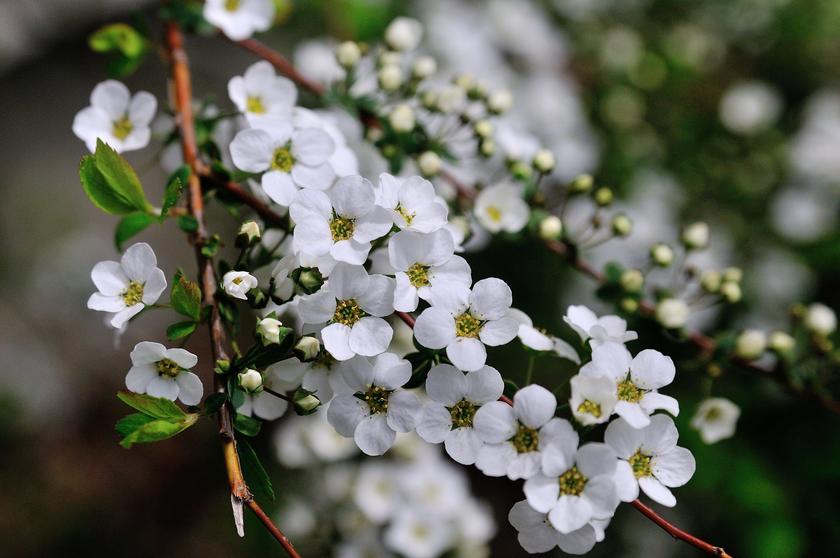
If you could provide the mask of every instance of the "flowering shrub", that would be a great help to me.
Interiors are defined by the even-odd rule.
[[[676,505],[675,489],[690,482],[697,464],[690,451],[677,445],[680,402],[666,392],[681,369],[628,326],[628,319],[652,323],[701,350],[698,359],[711,370],[728,363],[771,378],[796,393],[837,408],[819,377],[797,378],[798,362],[827,366],[837,321],[832,310],[818,303],[797,310],[800,320],[792,332],[699,333],[687,327],[698,302],[734,304],[741,300],[741,269],[698,269],[686,261],[712,241],[706,223],[689,223],[675,244],[654,243],[639,268],[589,264],[584,253],[632,234],[632,217],[614,209],[614,192],[586,174],[561,179],[554,153],[526,134],[507,128],[503,116],[515,103],[510,93],[463,74],[441,81],[436,60],[418,52],[424,30],[418,21],[401,17],[389,24],[381,45],[339,44],[330,79],[319,83],[250,36],[272,24],[274,3],[269,0],[167,2],[161,15],[173,91],[169,104],[176,127],[169,139],[180,146],[180,156],[159,208],[150,201],[133,168],[119,153],[146,147],[157,100],[111,79],[96,86],[72,127],[90,151],[79,168],[84,193],[105,213],[120,216],[116,237],[120,246],[150,226],[173,218],[195,248],[198,273],[159,269],[153,248],[144,242],[130,245],[119,261],[100,261],[90,274],[96,289],[87,307],[107,313],[107,324],[120,331],[149,311],[167,310],[179,316],[164,332],[169,342],[183,345],[204,326],[209,330],[211,354],[202,356],[147,340],[135,346],[121,399],[136,411],[116,424],[124,447],[171,438],[208,416],[218,419],[236,529],[244,535],[243,506],[250,508],[291,556],[299,554],[263,510],[256,487],[272,494],[272,484],[254,451],[240,439],[261,434],[263,424],[293,410],[297,426],[352,439],[322,441],[306,450],[328,462],[358,451],[370,456],[383,456],[412,431],[429,444],[441,444],[451,460],[491,476],[522,481],[522,500],[511,502],[509,519],[527,553],[560,550],[583,555],[601,541],[617,508],[627,502],[675,537],[711,555],[726,556],[725,550],[676,528],[638,499],[641,495],[669,508]],[[487,515],[467,494],[462,473],[435,457],[431,464],[401,465],[400,487],[413,507],[396,509],[386,496],[378,504],[360,496],[355,503],[370,522],[387,525],[383,539],[391,551],[419,558],[486,542],[493,528],[471,528],[465,515]],[[468,259],[492,234],[541,245],[594,281],[599,295],[616,313],[600,316],[582,304],[567,307],[564,331],[546,332],[514,305],[518,296],[502,279],[474,274]],[[183,32],[204,32],[209,26],[262,58],[227,83],[231,112],[210,118],[196,111]],[[734,435],[740,411],[730,400],[718,396],[703,401],[691,422],[709,444]],[[353,117],[388,172],[362,177],[361,148],[335,124],[340,110]],[[531,375],[535,359],[564,359],[576,367],[566,386],[540,386]],[[519,344],[529,368],[522,386],[494,362],[488,347]],[[216,234],[204,208],[218,200],[239,220],[235,240]],[[739,111],[740,97],[734,91],[722,108],[738,132],[761,128],[761,119]],[[392,482],[388,457],[383,465],[368,460],[355,472],[357,483]],[[239,129],[225,144],[206,139],[223,120]],[[296,433],[281,426],[276,443],[282,461]],[[214,375],[203,380],[192,371],[201,361]],[[398,328],[411,328],[413,344],[400,343]],[[440,491],[439,500],[423,501],[428,486]],[[660,283],[662,270],[672,270],[678,281]],[[357,552],[372,543],[359,537]],[[304,96],[318,109],[299,106]],[[169,302],[159,302],[169,286]]]

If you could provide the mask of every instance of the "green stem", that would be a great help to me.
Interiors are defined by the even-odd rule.
[[[526,386],[530,384],[532,380],[535,362],[535,355],[529,353],[529,357],[528,364],[525,379],[524,385]]]

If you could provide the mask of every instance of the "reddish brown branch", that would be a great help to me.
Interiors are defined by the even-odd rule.
[[[680,540],[697,548],[712,556],[716,556],[722,558],[731,558],[731,556],[725,552],[723,548],[712,545],[678,528],[663,518],[650,508],[639,500],[635,500],[630,504],[646,517],[665,531],[675,539]]]
[[[284,229],[289,229],[289,222],[287,218],[274,211],[265,203],[251,193],[238,183],[222,178],[214,174],[202,164],[198,171],[202,179],[210,183],[215,187],[223,190],[236,199],[249,207],[263,220],[266,225]]]
[[[204,218],[204,205],[199,173],[202,166],[198,159],[192,104],[191,77],[186,54],[183,47],[183,37],[177,23],[171,21],[166,23],[166,40],[172,73],[176,122],[179,128],[184,162],[190,166],[188,208],[197,223],[197,230],[190,238],[195,246],[204,304],[210,308],[209,329],[214,362],[228,359],[225,349],[225,334],[218,305],[215,297],[217,286],[212,259],[203,255],[202,246],[209,240]],[[255,501],[245,481],[237,451],[228,402],[219,409],[219,432],[231,494],[240,502],[246,504],[259,518],[291,557],[300,558],[288,539],[270,520]],[[221,375],[214,374],[214,390],[219,393],[226,393],[225,381]]]
[[[413,329],[415,324],[415,318],[410,314],[405,312],[401,312],[397,311],[396,314],[409,328]]]

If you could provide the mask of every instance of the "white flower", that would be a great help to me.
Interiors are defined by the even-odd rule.
[[[571,533],[584,527],[592,521],[611,518],[620,502],[614,478],[617,465],[616,452],[608,445],[601,443],[589,443],[578,447],[578,435],[567,421],[562,421],[563,427],[554,440],[542,453],[541,459],[542,471],[526,480],[523,489],[528,503],[536,512],[547,513],[552,526],[562,533]]]
[[[243,76],[234,76],[228,83],[228,93],[230,98],[251,126],[269,128],[271,124],[277,124],[291,118],[293,109],[297,99],[297,91],[294,85],[289,79],[277,75],[272,65],[266,61],[259,61],[250,66],[245,72]]]
[[[646,427],[651,422],[649,417],[655,410],[662,409],[677,417],[679,411],[679,403],[672,397],[658,393],[658,389],[671,383],[675,375],[675,368],[672,359],[652,349],[643,350],[634,357],[623,345],[608,343],[594,349],[592,353],[592,361],[584,366],[580,371],[581,375],[593,377],[605,376],[611,379],[617,386],[616,394],[618,401],[615,406],[615,412],[635,428]]]
[[[629,502],[638,498],[639,488],[653,500],[665,506],[672,507],[676,504],[676,499],[668,488],[681,486],[687,483],[693,475],[696,468],[695,459],[689,450],[676,446],[678,438],[678,431],[671,418],[661,414],[653,416],[649,425],[641,429],[636,429],[620,418],[609,424],[604,435],[605,442],[614,449],[619,459],[615,480],[621,500]]]
[[[422,56],[417,58],[412,65],[412,75],[418,79],[424,79],[429,77],[437,71],[437,62],[432,56]]]
[[[287,401],[269,392],[283,393],[293,390],[300,386],[301,376],[300,371],[283,366],[284,360],[267,367],[261,378],[261,382],[257,382],[250,378],[240,376],[240,386],[246,391],[243,403],[236,409],[238,413],[249,416],[255,416],[264,420],[275,420],[284,414],[288,406]],[[254,370],[247,370],[246,375],[254,372],[258,372]]]
[[[397,432],[407,432],[413,430],[422,405],[415,395],[399,388],[410,379],[412,371],[411,363],[391,353],[385,353],[371,359],[358,357],[351,362],[344,379],[355,393],[351,395],[338,395],[331,402],[328,411],[328,421],[342,436],[351,437],[366,455],[382,455],[393,445]]]
[[[393,279],[380,275],[369,275],[362,266],[339,263],[335,267],[329,279],[319,292],[300,297],[299,310],[304,322],[310,324],[330,323],[321,330],[324,347],[337,360],[347,360],[358,354],[366,356],[374,356],[386,351],[393,335],[392,327],[382,318],[393,313]]]
[[[530,212],[528,205],[523,199],[519,187],[502,183],[483,189],[476,198],[474,213],[479,222],[484,228],[493,233],[502,231],[513,233],[520,231],[527,223]]]
[[[429,181],[417,176],[406,178],[398,178],[383,172],[379,177],[379,181],[376,191],[376,204],[390,211],[395,225],[401,229],[429,233],[442,228],[447,222],[448,209],[445,202],[436,195],[433,185]]]
[[[387,44],[393,49],[399,51],[409,51],[415,49],[418,45],[422,37],[423,31],[423,27],[421,23],[415,19],[404,17],[398,17],[391,22],[386,29],[384,38]]]
[[[330,255],[337,261],[360,265],[364,263],[369,253],[372,241],[387,234],[391,227],[391,219],[386,210],[374,204],[375,195],[372,184],[361,176],[350,176],[339,179],[328,193],[309,190],[302,191],[290,208],[290,215],[295,222],[294,241],[296,249],[312,256]]]
[[[257,325],[257,333],[262,339],[264,344],[275,344],[279,343],[279,334],[282,323],[278,320],[274,318],[262,318]]]
[[[443,443],[448,454],[457,462],[468,466],[475,462],[476,456],[483,443],[474,430],[473,423],[476,412],[485,404],[499,399],[504,389],[504,383],[498,371],[494,368],[487,366],[465,374],[453,366],[440,363],[429,371],[425,385],[426,391],[432,401],[424,405],[422,414],[417,425],[417,434],[426,441],[432,443]]]
[[[475,431],[485,444],[479,450],[476,460],[476,467],[488,476],[507,476],[513,480],[531,477],[539,472],[542,452],[555,441],[568,423],[564,420],[554,417],[556,409],[556,397],[546,389],[537,385],[530,385],[519,390],[514,396],[512,406],[500,401],[487,403],[478,410],[473,422]]]
[[[257,278],[245,271],[229,271],[222,277],[223,287],[224,291],[230,296],[242,300],[247,300],[247,293],[258,286],[258,282]]]
[[[353,501],[368,520],[375,524],[383,524],[394,514],[400,504],[400,497],[396,483],[394,467],[379,460],[367,460],[362,462],[353,489]]]
[[[331,401],[335,393],[352,393],[344,380],[344,371],[349,365],[349,361],[338,361],[325,350],[321,350],[313,361],[302,362],[295,358],[287,359],[274,364],[281,372],[281,376],[302,378],[301,385],[304,389],[313,392],[323,405]],[[303,339],[312,339],[310,336]]]
[[[690,310],[687,304],[681,299],[665,298],[658,303],[655,310],[655,316],[658,322],[667,329],[675,329],[684,326],[690,314]],[[737,284],[733,283],[737,288]]]
[[[186,405],[197,405],[201,400],[203,389],[201,381],[197,375],[189,371],[199,362],[197,356],[181,348],[168,349],[159,343],[145,341],[137,344],[130,354],[132,365],[125,379],[127,389],[133,392],[172,400],[179,399]]]
[[[531,507],[526,500],[515,503],[507,516],[511,524],[518,532],[517,538],[521,546],[529,553],[533,554],[547,552],[558,546],[566,554],[580,555],[588,553],[597,542],[596,531],[591,524],[585,525],[579,529],[565,534],[560,532],[552,526],[546,513],[538,512]]]
[[[820,335],[826,336],[834,332],[837,326],[837,320],[835,312],[827,306],[821,303],[815,303],[810,305],[807,309],[804,320],[804,325],[811,331]]]
[[[580,360],[579,356],[573,347],[563,340],[534,327],[531,318],[521,311],[514,308],[508,310],[507,315],[517,321],[519,325],[517,334],[520,340],[525,346],[537,351],[552,351],[558,356],[579,364]]]
[[[417,342],[430,349],[446,349],[447,358],[459,369],[469,371],[480,369],[486,362],[486,345],[495,346],[506,344],[517,334],[518,323],[506,315],[512,301],[511,290],[501,279],[489,278],[477,282],[471,290],[460,284],[451,284],[449,288],[436,291],[431,301],[432,306],[424,310],[416,320],[414,331]]]
[[[450,547],[453,540],[453,529],[451,524],[440,517],[433,514],[426,514],[410,509],[405,509],[400,511],[384,533],[385,544],[391,549],[408,558],[434,558],[442,555]]]
[[[168,285],[163,271],[158,268],[156,257],[151,247],[145,243],[137,243],[128,248],[123,255],[120,262],[112,261],[103,261],[96,264],[91,271],[91,279],[99,291],[90,296],[87,303],[89,309],[113,313],[110,323],[113,328],[122,328],[130,319],[141,311],[145,306],[154,304]]]
[[[607,422],[612,414],[618,401],[617,394],[617,387],[613,379],[605,376],[594,377],[581,374],[576,374],[570,381],[571,388],[570,407],[575,419],[581,424],[585,426]]]
[[[156,97],[145,91],[140,91],[132,96],[124,84],[115,80],[107,80],[96,85],[90,96],[91,105],[78,112],[75,117],[72,128],[75,135],[84,142],[91,152],[95,151],[97,139],[101,139],[119,153],[144,148],[149,142],[151,134],[150,123],[154,116],[157,106]]]
[[[635,340],[639,337],[636,332],[627,330],[627,324],[625,320],[615,315],[607,315],[599,318],[593,311],[583,305],[570,305],[563,319],[565,322],[575,330],[584,342],[588,340],[590,345],[593,349],[608,342],[621,344]]]
[[[711,444],[733,436],[736,429],[736,424],[740,416],[741,410],[736,404],[726,398],[706,398],[699,406],[690,424],[694,429],[698,430],[704,443]]]
[[[448,231],[441,229],[428,234],[406,230],[398,233],[390,239],[388,247],[389,262],[395,271],[396,285],[394,295],[394,308],[399,311],[410,312],[416,310],[420,298],[429,301],[436,289],[446,289],[452,284],[460,284],[467,288],[471,283],[471,271],[466,261],[461,256],[454,256],[454,242],[452,236]]]
[[[383,90],[388,91],[394,91],[399,88],[403,81],[402,71],[398,64],[394,63],[384,63],[378,73],[378,81]],[[414,117],[413,112],[409,106],[405,104],[401,104],[394,110],[398,113],[397,119],[405,121],[406,117],[411,118],[410,130],[414,125]],[[392,122],[393,127],[398,128],[400,127]],[[397,131],[409,131],[407,130],[401,130],[397,129]]]
[[[275,11],[275,5],[273,0],[208,0],[204,3],[203,12],[203,17],[210,23],[222,30],[230,39],[239,41],[251,37],[255,32],[268,30],[273,22]]]
[[[728,89],[721,100],[719,110],[721,120],[726,127],[737,134],[752,134],[764,130],[773,124],[779,116],[782,106],[782,102],[777,91],[767,84],[759,81],[748,81],[735,84]]]

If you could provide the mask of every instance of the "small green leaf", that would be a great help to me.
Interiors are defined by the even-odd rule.
[[[247,485],[252,490],[257,500],[261,500],[265,503],[274,503],[275,497],[272,483],[264,467],[250,444],[245,440],[240,438],[237,442],[237,448],[241,464]]]
[[[114,215],[125,215],[135,212],[136,208],[111,188],[106,179],[98,169],[93,155],[86,155],[81,161],[79,173],[83,189],[93,204],[104,212]]]
[[[88,42],[91,49],[97,52],[105,53],[117,51],[127,57],[132,58],[138,57],[144,53],[146,46],[146,41],[142,35],[129,25],[124,23],[114,23],[103,26],[92,34],[89,38]]]
[[[186,278],[181,270],[178,270],[175,275],[171,289],[170,300],[172,306],[175,311],[190,318],[194,321],[199,321],[201,312],[201,289],[196,283],[191,281]]]
[[[143,394],[138,394],[125,391],[117,392],[117,397],[122,401],[133,408],[152,417],[160,419],[177,420],[184,420],[188,415],[172,401]]]
[[[236,412],[234,419],[234,427],[238,432],[251,437],[256,436],[260,431],[262,422],[256,419]]]
[[[135,443],[146,443],[158,441],[170,438],[185,430],[194,424],[198,416],[197,414],[188,414],[183,420],[173,421],[162,419],[158,419],[147,422],[140,425],[121,440],[120,445],[127,449],[132,447]]]
[[[192,334],[196,330],[198,323],[194,321],[183,321],[169,325],[166,330],[166,336],[171,341],[179,340]]]
[[[208,258],[214,257],[218,253],[221,243],[219,235],[214,235],[209,239],[205,243],[201,248],[202,254]]]
[[[227,393],[213,393],[206,398],[204,402],[203,415],[210,415],[216,413],[225,404],[228,399]]]
[[[166,187],[161,209],[160,221],[162,221],[167,218],[169,210],[178,202],[183,191],[184,186],[187,182],[190,172],[190,166],[184,165],[172,174]]]
[[[121,419],[116,423],[115,428],[123,437],[127,436],[134,431],[146,424],[155,420],[155,418],[143,413],[133,413]]]
[[[119,194],[137,209],[150,213],[154,213],[153,209],[147,200],[141,184],[132,166],[112,148],[98,138],[95,154],[96,166],[113,190]]]
[[[195,233],[198,229],[198,223],[194,216],[188,215],[184,215],[178,217],[177,221],[179,228],[183,231],[187,233]]]
[[[118,250],[122,252],[122,245],[125,241],[139,233],[145,229],[154,222],[154,217],[148,214],[139,212],[127,215],[120,220],[115,231],[115,242]]]

